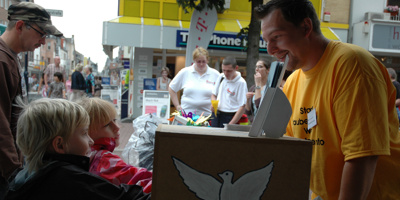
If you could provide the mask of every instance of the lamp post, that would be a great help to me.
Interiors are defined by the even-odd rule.
[[[28,52],[25,52],[25,70],[24,75],[26,88],[27,100],[28,102],[29,98],[29,86],[28,73],[29,75],[28,70]],[[29,0],[26,0],[26,2],[29,2]]]

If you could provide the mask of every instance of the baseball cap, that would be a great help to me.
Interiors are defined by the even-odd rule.
[[[21,20],[31,22],[33,22],[38,26],[45,32],[50,35],[53,35],[59,37],[63,35],[55,26],[53,26],[51,21],[50,16],[44,8],[34,3],[30,2],[21,2],[17,4],[10,5],[8,11],[8,20]]]

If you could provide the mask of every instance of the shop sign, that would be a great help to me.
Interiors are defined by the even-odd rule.
[[[210,8],[209,4],[210,4],[209,0],[204,0],[206,5],[204,10],[200,11],[196,9],[193,13],[191,17],[189,30],[190,34],[188,37],[186,44],[186,56],[185,66],[190,66],[192,59],[192,53],[196,48],[201,47],[206,48],[209,42],[208,39],[212,34],[214,32],[215,26],[218,20],[217,12],[215,8]]]
[[[372,43],[372,47],[374,48],[381,49],[396,50],[400,50],[400,26],[391,25],[383,24],[376,24],[373,26]]]
[[[102,77],[102,84],[105,85],[110,85],[110,77]]]
[[[213,33],[210,39],[208,49],[228,50],[231,51],[244,51],[245,48],[247,44],[247,40],[243,40],[242,39],[242,37],[237,37],[237,35],[235,34],[231,34]],[[176,47],[186,47],[189,35],[189,32],[186,30],[177,30],[176,43]],[[260,45],[259,51],[263,53],[267,53],[266,47],[266,43],[260,36],[260,41],[259,45]],[[242,44],[242,40],[243,42],[243,46]]]
[[[130,61],[128,60],[123,60],[123,63],[124,69],[129,69],[130,67]]]

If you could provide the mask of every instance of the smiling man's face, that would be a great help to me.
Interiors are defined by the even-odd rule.
[[[289,57],[288,70],[293,70],[301,68],[303,61],[301,60],[305,58],[303,48],[306,48],[302,42],[305,37],[305,33],[300,27],[295,26],[292,22],[286,21],[282,14],[280,9],[276,9],[262,19],[261,22],[262,38],[267,42],[267,46],[268,54],[275,56],[278,60],[283,62],[287,54]]]

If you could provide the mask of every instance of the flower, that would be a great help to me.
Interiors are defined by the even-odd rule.
[[[387,11],[392,12],[398,12],[399,11],[399,7],[397,5],[393,6],[392,5],[388,5],[386,9]]]

